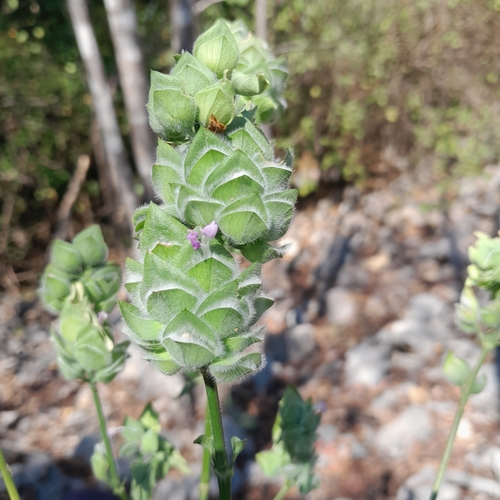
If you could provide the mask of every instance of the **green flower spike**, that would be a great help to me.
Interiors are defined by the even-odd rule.
[[[253,325],[272,304],[271,300],[261,296],[260,266],[255,264],[241,272],[232,255],[214,238],[208,244],[208,251],[202,252],[194,248],[187,228],[159,207],[152,203],[147,210],[143,226],[139,235],[140,262],[129,259],[127,263],[125,285],[130,294],[131,304],[120,302],[120,308],[126,324],[124,332],[143,349],[146,358],[164,373],[172,374],[180,370],[190,371],[206,368],[218,382],[231,383],[259,369],[262,364],[262,356],[258,353],[244,353],[246,348],[262,340],[262,329],[252,329]]]

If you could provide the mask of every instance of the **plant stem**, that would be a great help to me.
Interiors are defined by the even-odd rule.
[[[10,500],[20,500],[20,497],[7,464],[3,455],[3,454],[0,448],[0,468],[1,474],[9,496]]]
[[[430,500],[436,500],[450,456],[461,418],[464,412],[465,406],[475,382],[478,372],[491,348],[483,346],[480,356],[474,367],[471,371],[462,390],[452,426],[448,438],[446,445],[436,477],[430,497]]]
[[[274,498],[274,500],[282,500],[285,496],[286,494],[289,490],[291,486],[290,482],[287,479],[277,494]]]
[[[119,496],[121,500],[129,500],[123,485],[120,481],[109,437],[105,418],[95,382],[89,382],[92,392],[96,409],[97,411],[101,434],[105,447],[110,468],[111,487],[114,493]]]
[[[229,466],[225,445],[220,406],[216,382],[206,370],[202,368],[201,372],[204,380],[207,396],[207,415],[209,415],[213,441],[214,451],[213,462],[214,472],[217,477],[219,485],[219,500],[231,500],[231,487],[232,467]]]
[[[199,492],[199,500],[208,500],[209,495],[211,472],[210,468],[211,466],[211,460],[210,451],[204,447],[203,449],[203,453],[202,470],[200,479]],[[211,435],[211,429],[208,407],[206,411],[205,422],[205,438],[209,438]]]

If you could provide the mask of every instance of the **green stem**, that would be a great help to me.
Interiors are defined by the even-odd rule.
[[[290,482],[287,479],[280,489],[277,494],[274,498],[274,500],[282,500],[285,496],[289,490],[291,486]]]
[[[483,363],[491,348],[483,346],[480,356],[475,366],[471,371],[465,384],[462,389],[461,395],[446,445],[438,471],[434,482],[432,491],[430,496],[430,500],[436,500],[450,456],[461,418],[464,412],[465,406],[470,394],[478,373]]]
[[[199,492],[199,500],[208,500],[209,496],[210,483],[211,473],[210,466],[211,468],[211,460],[210,451],[204,447],[203,449],[203,453],[202,470],[200,479]],[[211,434],[210,418],[209,417],[208,410],[207,408],[205,419],[205,438],[210,438]]]
[[[105,447],[110,468],[110,477],[111,487],[114,493],[122,500],[129,500],[123,485],[120,481],[109,437],[105,418],[95,382],[89,382],[92,392],[96,409],[97,411],[101,434]]]
[[[207,396],[207,407],[210,420],[214,450],[213,462],[214,472],[217,477],[219,485],[219,500],[231,500],[231,486],[232,468],[229,464],[225,445],[220,406],[217,387],[216,383],[209,373],[203,368],[201,371],[204,380]]]
[[[4,457],[2,452],[0,448],[0,471],[5,485],[9,496],[10,500],[20,500],[20,497],[7,464]]]

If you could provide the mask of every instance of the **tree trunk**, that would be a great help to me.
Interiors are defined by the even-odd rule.
[[[263,40],[267,41],[267,0],[256,0],[255,23],[256,29],[255,33],[257,37]]]
[[[145,71],[142,51],[139,44],[137,29],[137,21],[133,0],[104,0],[117,63],[119,72],[120,82],[123,92],[127,115],[131,131],[131,140],[135,162],[140,177],[144,186],[146,197],[150,200],[153,196],[151,176],[151,167],[154,161],[154,150],[155,146],[153,136],[149,126],[148,116],[146,108],[149,84]]]
[[[194,19],[191,0],[170,0],[171,42],[171,49],[174,54],[182,53],[181,50],[192,51],[196,31],[194,23],[195,19]]]
[[[133,190],[132,177],[132,171],[129,163],[113,105],[112,95],[105,74],[104,68],[91,22],[86,0],[67,0],[68,9],[79,49],[86,71],[89,88],[92,95],[94,108],[101,132],[112,186],[119,204],[115,212],[115,221],[123,227],[131,228],[131,219],[137,204]]]

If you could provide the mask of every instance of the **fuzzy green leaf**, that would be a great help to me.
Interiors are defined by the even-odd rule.
[[[238,45],[234,37],[224,21],[220,20],[213,25],[210,29],[200,35],[194,44],[193,53],[196,58],[215,73],[220,79],[226,71],[230,72],[238,66],[239,52]]]
[[[268,87],[269,83],[263,74],[247,74],[237,71],[233,71],[231,82],[237,94],[250,97],[260,94]]]
[[[289,245],[285,245],[277,248],[270,245],[266,242],[261,240],[244,245],[239,248],[244,257],[251,262],[265,263],[276,258],[282,258],[289,247]]]
[[[213,116],[220,124],[226,125],[230,123],[234,117],[236,112],[233,90],[229,84],[224,82],[218,82],[198,92],[194,98],[197,108],[198,116],[198,120],[204,127],[208,127]]]
[[[112,358],[111,352],[108,349],[102,333],[93,325],[86,325],[78,334],[76,341],[76,348],[75,357],[85,370],[90,371],[96,371],[102,369],[111,362]]]
[[[119,301],[119,305],[121,313],[126,324],[134,335],[134,339],[136,342],[143,343],[141,341],[149,342],[152,341],[157,341],[161,338],[166,327],[163,323],[149,319],[144,317],[136,307],[131,304],[125,302]]]
[[[184,84],[184,88],[187,94],[193,96],[201,90],[214,82],[216,77],[214,73],[206,66],[188,52],[183,52],[181,56],[171,71],[171,75]]]
[[[83,258],[83,261],[86,266],[95,267],[104,263],[106,260],[108,253],[108,249],[104,240],[101,229],[98,225],[93,225],[79,233],[73,240],[73,246],[79,251]]]
[[[211,292],[217,289],[232,279],[233,273],[229,267],[214,258],[209,258],[200,262],[190,269],[187,274],[198,282],[201,288],[206,292]]]
[[[209,367],[209,371],[219,383],[231,384],[259,370],[262,364],[262,357],[260,353],[251,353],[244,356],[237,356],[229,358],[213,363]]]
[[[51,252],[51,263],[58,268],[66,273],[74,275],[80,274],[82,270],[83,258],[81,254],[75,246],[62,240],[56,239]]]

